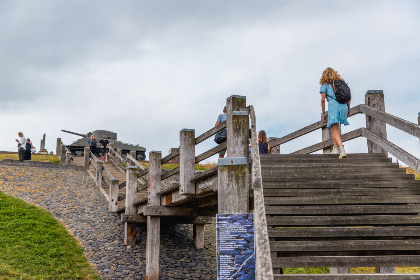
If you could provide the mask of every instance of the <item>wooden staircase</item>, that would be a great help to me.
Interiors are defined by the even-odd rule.
[[[406,175],[404,169],[395,164],[384,154],[351,154],[345,159],[338,159],[338,155],[292,155],[261,155],[261,162],[268,231],[275,279],[420,279],[420,274],[403,274],[335,275],[331,274],[311,275],[292,275],[278,274],[281,268],[300,267],[375,267],[420,266],[420,182],[415,180],[413,175]]]

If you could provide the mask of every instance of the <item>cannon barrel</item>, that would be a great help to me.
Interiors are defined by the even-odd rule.
[[[87,135],[86,134],[82,134],[78,133],[65,130],[62,129],[61,131],[72,134],[77,135],[82,137],[86,137]]]

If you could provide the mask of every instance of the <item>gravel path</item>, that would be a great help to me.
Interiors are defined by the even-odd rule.
[[[42,207],[48,210],[67,227],[85,249],[85,253],[89,261],[104,279],[145,279],[146,226],[137,226],[137,246],[130,248],[123,245],[123,237],[124,225],[120,221],[120,216],[107,211],[107,202],[94,185],[93,180],[82,171],[32,167],[5,166],[0,165],[0,191],[20,198],[28,202]],[[188,225],[167,226],[162,225],[161,235],[160,262],[161,279],[216,279],[215,234],[215,225],[206,225],[206,248],[198,250],[193,247],[192,240],[192,227]]]

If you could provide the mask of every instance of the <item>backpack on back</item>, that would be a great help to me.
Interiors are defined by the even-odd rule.
[[[336,80],[332,83],[336,98],[335,100],[339,103],[341,104],[345,104],[349,101],[351,100],[351,92],[349,86],[344,81],[340,80]]]

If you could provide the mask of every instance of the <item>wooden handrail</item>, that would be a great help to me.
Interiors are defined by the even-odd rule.
[[[328,140],[320,142],[320,143],[310,146],[294,152],[291,154],[308,154],[325,148],[333,146],[333,141],[332,139],[328,139]],[[360,128],[341,135],[341,138],[342,142],[348,141],[355,138],[362,136],[362,128]]]
[[[175,150],[175,151],[163,158],[162,157],[161,164],[165,164],[166,163],[172,159],[178,156],[179,156],[180,152],[179,148]]]
[[[218,132],[226,128],[226,120],[218,125],[212,128],[206,132],[197,137],[196,136],[195,143],[196,145],[209,138],[214,135]]]
[[[360,107],[361,112],[367,115],[386,123],[396,128],[412,135],[418,138],[420,138],[420,128],[419,126],[415,124],[402,119],[385,112],[380,111],[374,108],[370,107],[366,105],[359,105]]]
[[[218,153],[227,148],[227,141],[223,142],[225,143],[220,144],[217,146],[195,157],[195,163],[198,163]]]
[[[265,209],[264,200],[261,168],[259,151],[258,146],[258,139],[256,129],[256,118],[254,108],[250,104],[249,109],[249,113],[251,121],[251,145],[252,167],[252,185],[254,192],[254,224],[256,260],[256,280],[272,280],[274,276],[273,275],[272,263],[269,242]]]
[[[327,125],[322,121],[324,120],[321,120],[317,122],[307,126],[280,138],[274,139],[276,140],[269,141],[270,147],[272,148],[290,141],[297,138],[314,131],[321,128],[325,127]],[[350,111],[350,116],[352,116],[360,113],[360,105],[351,108]]]
[[[362,136],[366,137],[369,140],[373,142],[394,156],[398,159],[405,163],[416,171],[420,173],[420,160],[403,149],[392,143],[380,137],[376,134],[372,132],[365,128],[361,128]]]
[[[127,159],[129,159],[130,160],[142,170],[143,170],[147,169],[139,162],[135,159],[129,154],[126,155]]]
[[[180,169],[180,166],[179,166],[175,168],[174,168],[168,172],[164,174],[161,175],[161,180],[167,179],[168,178],[178,173],[179,173]]]

